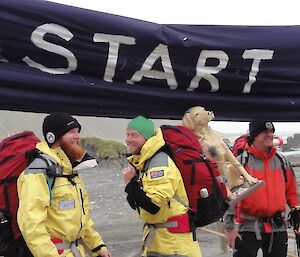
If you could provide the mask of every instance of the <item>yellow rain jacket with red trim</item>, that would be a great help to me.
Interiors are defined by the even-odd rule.
[[[171,217],[187,213],[187,208],[173,198],[175,194],[188,205],[188,199],[180,172],[170,157],[166,155],[165,162],[164,160],[156,161],[153,166],[151,159],[156,157],[155,155],[165,143],[160,129],[156,129],[156,135],[147,140],[143,147],[142,147],[140,155],[134,155],[128,158],[129,162],[139,171],[139,175],[142,185],[142,189],[151,200],[155,204],[160,208],[158,212],[154,214],[152,214],[141,208],[139,208],[139,218],[146,223],[151,224],[164,223]],[[143,256],[147,256],[150,252],[165,255],[177,255],[191,257],[200,257],[201,254],[198,242],[193,240],[193,236],[191,232],[187,233],[170,233],[167,228],[156,228],[151,246],[144,249]],[[145,225],[143,239],[149,234],[149,227]],[[158,162],[160,166],[155,166]],[[150,158],[150,165],[148,162]]]
[[[42,257],[73,256],[70,250],[66,249],[59,255],[56,245],[50,240],[54,238],[63,240],[65,242],[73,242],[81,238],[90,250],[94,249],[93,256],[97,256],[101,253],[107,250],[101,236],[94,228],[93,222],[89,214],[89,209],[88,196],[82,180],[79,175],[73,178],[74,184],[73,186],[67,178],[57,177],[51,190],[49,188],[45,171],[46,163],[37,157],[26,169],[20,176],[17,183],[19,196],[18,223],[23,236],[29,248],[34,256]],[[72,166],[69,160],[61,148],[51,149],[45,141],[41,141],[36,147],[40,151],[55,160],[57,164],[63,168],[63,174],[67,175],[72,173]],[[82,257],[85,256],[84,247],[79,243],[77,247]],[[50,193],[52,199],[50,201]]]

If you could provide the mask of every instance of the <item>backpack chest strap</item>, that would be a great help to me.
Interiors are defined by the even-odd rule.
[[[77,247],[78,243],[78,240],[76,240],[72,242],[68,242],[61,240],[57,238],[51,238],[52,241],[55,245],[59,253],[63,253],[61,252],[66,249],[70,249],[74,257],[81,257],[81,255]]]

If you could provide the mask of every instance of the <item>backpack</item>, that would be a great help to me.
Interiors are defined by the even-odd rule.
[[[228,208],[228,205],[226,201],[227,195],[225,185],[222,177],[216,162],[207,160],[202,153],[202,150],[197,136],[193,134],[193,132],[182,126],[168,126],[166,125],[161,127],[163,137],[165,141],[165,146],[161,149],[164,151],[173,159],[181,174],[189,201],[189,208],[195,221],[195,225],[198,227],[207,225],[220,219]],[[185,205],[179,198],[175,196],[174,199]]]
[[[77,173],[68,175],[63,174],[63,168],[57,164],[53,158],[45,155],[36,149],[36,144],[41,141],[39,140],[32,131],[24,131],[5,138],[0,143],[0,256],[15,256],[19,243],[18,239],[22,240],[21,233],[18,226],[17,219],[17,212],[19,204],[19,201],[17,189],[17,180],[20,175],[36,157],[44,161],[46,165],[46,178],[49,191],[50,202],[52,199],[52,190],[56,177],[65,177],[73,185],[75,184],[71,179],[79,175]]]
[[[249,139],[249,134],[244,134],[242,135],[236,139],[233,145],[232,150],[233,155],[237,157],[238,155],[242,154],[243,151],[248,143]],[[275,136],[273,139],[274,146],[279,146],[283,145],[284,142],[282,138],[278,136]]]
[[[236,157],[240,155],[241,155],[241,163],[243,166],[245,168],[248,162],[249,157],[249,153],[245,150],[245,148],[248,143],[249,138],[249,134],[243,134],[235,140],[232,150],[234,156]],[[287,181],[286,172],[287,166],[288,168],[288,163],[284,156],[281,154],[277,152],[276,151],[276,156],[280,159],[282,170],[285,180],[286,181]],[[284,143],[283,142],[282,138],[278,137],[273,139],[274,145],[281,145]]]
[[[14,244],[15,239],[20,237],[21,233],[18,227],[17,220],[17,213],[19,201],[18,202],[17,184],[17,180],[22,171],[29,165],[30,161],[26,156],[26,152],[35,148],[36,144],[40,141],[31,131],[24,131],[19,133],[18,133],[4,139],[0,143],[0,255],[5,252],[5,248],[9,247],[8,243]]]
[[[245,148],[248,143],[249,138],[249,134],[244,134],[242,135],[236,139],[233,145],[232,152],[235,157],[236,157],[241,154],[242,154]]]

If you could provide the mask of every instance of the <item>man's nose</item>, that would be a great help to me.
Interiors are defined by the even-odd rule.
[[[127,135],[125,140],[127,144],[128,143],[131,143],[133,140],[133,136],[131,135]]]
[[[76,130],[74,134],[75,138],[78,138],[79,140],[80,136],[80,133],[77,131]]]

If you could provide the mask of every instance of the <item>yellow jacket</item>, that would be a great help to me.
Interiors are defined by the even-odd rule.
[[[67,242],[72,242],[81,238],[90,250],[96,249],[92,256],[97,256],[108,249],[104,246],[100,248],[104,243],[98,232],[94,230],[93,223],[89,214],[89,206],[87,193],[80,175],[72,178],[75,184],[73,186],[67,178],[57,177],[51,190],[49,190],[49,186],[53,181],[47,182],[48,177],[45,173],[46,162],[39,158],[36,158],[19,177],[18,182],[19,207],[17,216],[20,229],[25,240],[33,255],[37,257],[74,256],[67,248],[60,256],[51,238],[57,238]],[[49,148],[47,142],[43,141],[35,146],[47,157],[54,159],[57,164],[63,168],[63,174],[67,175],[72,174],[72,166],[69,160],[61,148],[53,149]],[[77,248],[79,249],[81,256],[85,256],[83,246],[79,244]]]
[[[171,217],[184,214],[188,211],[186,207],[173,198],[175,194],[188,205],[188,199],[180,172],[170,157],[164,153],[160,154],[156,154],[165,143],[162,134],[161,129],[157,129],[155,136],[149,138],[142,148],[140,155],[134,155],[128,158],[129,162],[139,171],[139,178],[141,181],[143,190],[153,203],[157,205],[160,209],[157,213],[152,214],[141,208],[139,208],[139,217],[146,223],[151,224],[164,223]],[[199,246],[197,241],[193,241],[192,233],[172,233],[167,230],[167,228],[157,228],[152,243],[150,247],[146,247],[143,256],[147,256],[147,253],[152,252],[168,255],[174,255],[176,254],[182,256],[197,257],[201,256]],[[144,240],[149,232],[149,228],[147,225],[144,230]]]

